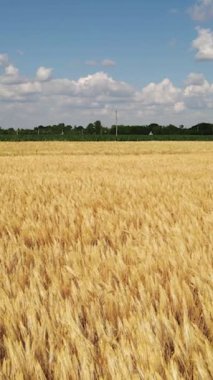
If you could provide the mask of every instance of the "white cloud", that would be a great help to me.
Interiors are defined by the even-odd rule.
[[[9,64],[9,62],[8,55],[4,53],[0,54],[0,65],[5,66]]]
[[[185,104],[183,103],[185,102],[180,101],[182,102],[179,102],[175,103],[174,108],[175,112],[179,113],[184,111],[186,108]]]
[[[34,81],[36,82],[32,82],[28,81],[30,82],[23,83],[17,86],[17,92],[22,95],[26,95],[33,94],[41,93],[42,89],[41,83]]]
[[[207,29],[197,28],[198,34],[197,38],[192,42],[192,47],[197,50],[196,57],[196,59],[201,60],[213,60],[213,31],[212,31],[209,29]]]
[[[47,68],[42,66],[40,67],[39,67],[36,73],[36,78],[37,80],[43,82],[41,81],[46,81],[50,80],[52,73],[53,69],[51,68]]]
[[[196,4],[192,7],[189,10],[190,16],[191,14],[192,19],[199,21],[205,21],[210,19],[213,18],[213,0],[197,0]]]
[[[0,113],[2,126],[31,127],[41,124],[45,124],[61,122],[87,125],[87,123],[96,119],[101,119],[104,124],[109,125],[114,124],[114,109],[118,107],[119,115],[119,122],[131,124],[146,124],[154,121],[166,124],[173,123],[189,125],[207,119],[212,120],[213,96],[213,84],[206,79],[202,73],[190,73],[186,79],[183,87],[177,87],[168,77],[159,82],[152,82],[140,89],[123,81],[119,81],[102,71],[73,80],[72,78],[52,78],[50,69],[45,68],[35,79],[20,76],[16,68],[4,58],[4,68],[3,73],[0,77]]]
[[[98,73],[81,78],[77,81],[73,81],[75,88],[75,92],[78,94],[84,94],[84,96],[91,96],[96,95],[106,97],[104,96],[123,97],[128,96],[132,94],[133,90],[131,86],[124,82],[117,81],[112,78],[107,74],[103,72],[96,72]]]
[[[212,88],[213,90],[212,84],[211,84],[206,80],[205,79],[202,85],[193,85],[193,84],[186,86],[184,90],[183,91],[183,95],[186,97],[191,97],[189,98],[196,96],[202,97],[207,95],[210,93],[212,93]]]
[[[108,59],[104,59],[103,61],[102,59],[101,65],[105,67],[111,67],[116,65],[116,62],[114,60]]]
[[[97,73],[83,77],[79,78],[78,80],[62,79],[54,79],[48,82],[43,85],[43,90],[45,94],[58,95],[58,94],[71,97],[80,97],[85,99],[88,98],[90,102],[92,98],[95,98],[102,102],[106,101],[108,99],[120,98],[129,97],[134,91],[132,87],[125,82],[117,81],[113,79],[104,72],[97,72]]]
[[[4,74],[2,75],[0,75],[0,83],[14,84],[20,81],[23,81],[23,78],[20,78],[19,71],[12,63],[10,63],[8,55],[4,53],[3,53],[1,54],[0,55],[0,66],[2,66],[4,70]]]
[[[16,67],[11,64],[9,64],[9,65],[5,67],[5,74],[9,76],[16,77],[18,76],[19,72],[19,71]]]
[[[203,74],[201,73],[190,73],[187,78],[185,82],[187,86],[188,85],[193,85],[202,86],[204,84],[205,80],[205,78]]]
[[[203,75],[202,81],[196,80],[189,82],[183,90],[183,92],[182,96],[186,105],[187,109],[200,109],[204,112],[209,109],[209,110],[212,108],[213,104],[213,84],[208,82]],[[200,75],[200,80],[201,78],[201,73]]]
[[[144,87],[142,91],[138,93],[137,99],[142,101],[144,104],[157,105],[165,105],[174,104],[178,98],[179,94],[180,94],[180,90],[174,86],[172,82],[167,78],[165,78],[162,82],[158,83],[151,83]]]

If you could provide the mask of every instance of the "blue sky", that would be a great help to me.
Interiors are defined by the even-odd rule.
[[[213,0],[106,0],[39,0],[35,1],[25,0],[1,0],[0,11],[0,125],[4,127],[34,127],[34,125],[61,122],[86,125],[91,121],[101,119],[105,125],[110,125],[114,122],[113,109],[118,108],[120,123],[145,124],[151,122],[183,124],[188,125],[204,120],[213,122]]]

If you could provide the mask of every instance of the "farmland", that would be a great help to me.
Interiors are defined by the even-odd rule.
[[[124,135],[120,134],[116,137],[115,135],[95,135],[68,134],[64,135],[50,134],[43,135],[31,134],[24,133],[19,135],[13,134],[12,135],[6,134],[0,134],[0,142],[29,142],[33,141],[37,142],[41,141],[52,142],[60,141],[64,142],[68,141],[72,142],[73,141],[92,142],[99,141],[103,142],[117,141],[178,141],[213,141],[213,135],[189,135],[191,134],[177,135],[173,134],[169,135],[133,135],[135,134],[128,135]]]
[[[151,379],[211,379],[213,375],[213,233],[213,142],[152,142],[0,142],[0,199],[1,203],[0,228],[0,379],[89,379]]]

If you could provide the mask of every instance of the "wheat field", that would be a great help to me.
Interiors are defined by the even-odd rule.
[[[213,379],[213,175],[213,144],[209,142],[187,142],[85,143],[44,142],[40,143],[0,143],[0,380],[57,379],[108,380]]]

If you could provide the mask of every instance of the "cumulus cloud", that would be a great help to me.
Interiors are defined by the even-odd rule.
[[[6,75],[11,76],[18,76],[19,72],[19,71],[14,65],[10,63],[8,55],[4,53],[1,53],[0,56],[0,67],[1,65],[4,69]]]
[[[203,74],[201,73],[190,73],[187,78],[185,82],[187,86],[188,85],[195,85],[202,86],[204,84],[205,80],[205,78]]]
[[[10,63],[8,55],[4,53],[0,54],[0,66],[2,66],[4,72],[3,75],[0,75],[0,83],[14,84],[22,80],[23,80],[23,78],[21,79],[20,77],[18,68],[16,67],[11,63]]]
[[[121,97],[129,96],[133,91],[132,87],[126,83],[121,81],[117,81],[112,78],[107,74],[103,72],[96,72],[98,73],[81,78],[77,81],[73,82],[77,94],[83,94],[89,96],[94,96],[95,94],[101,96],[105,96],[107,95]]]
[[[185,88],[184,87],[182,96],[186,105],[187,108],[192,109],[199,109],[203,111],[209,109],[209,110],[212,108],[213,104],[213,84],[208,82],[203,75],[201,78],[201,73],[199,78],[197,75],[197,81],[195,75],[194,76],[193,80],[189,81]],[[189,77],[187,77],[192,79],[192,75],[189,75]]]
[[[36,73],[36,78],[37,80],[43,82],[41,81],[46,81],[50,80],[52,73],[53,69],[51,68],[47,68],[43,66],[39,67]]]
[[[204,80],[203,84],[195,84],[187,85],[183,91],[183,95],[186,97],[190,97],[191,98],[195,96],[203,97],[212,93],[213,87],[207,80]]]
[[[5,66],[9,64],[9,62],[8,55],[4,53],[3,53],[1,54],[0,55],[0,64],[1,66]]]
[[[190,73],[181,87],[176,86],[168,77],[159,82],[152,82],[140,89],[126,82],[117,80],[102,70],[93,74],[84,76],[76,80],[69,78],[52,78],[50,69],[41,66],[42,70],[38,70],[36,78],[29,78],[20,76],[15,66],[10,63],[8,57],[0,55],[5,68],[0,76],[0,108],[1,122],[6,119],[5,126],[25,127],[34,126],[40,124],[56,123],[61,121],[73,124],[81,124],[85,125],[90,121],[100,119],[107,125],[114,124],[114,112],[115,106],[119,111],[119,119],[121,123],[135,124],[133,123],[145,124],[155,121],[165,123],[191,124],[197,122],[198,118],[205,120],[212,115],[213,101],[213,84],[206,79],[202,73]]]
[[[161,105],[165,105],[174,104],[178,98],[179,94],[180,94],[180,90],[174,86],[172,82],[167,78],[164,79],[164,80],[159,83],[153,83],[153,82],[144,87],[142,91],[138,93],[137,98],[137,99],[142,101],[144,104]]]
[[[9,65],[5,67],[5,74],[9,76],[16,77],[18,76],[19,72],[19,71],[14,65],[10,64]]]
[[[198,0],[195,4],[194,6],[189,9],[189,12],[192,18],[193,19],[199,21],[205,21],[210,19],[213,18],[213,0]]]
[[[212,31],[209,29],[207,29],[197,28],[198,34],[197,38],[192,42],[192,47],[197,50],[196,57],[196,59],[201,60],[213,60],[213,31]]]

